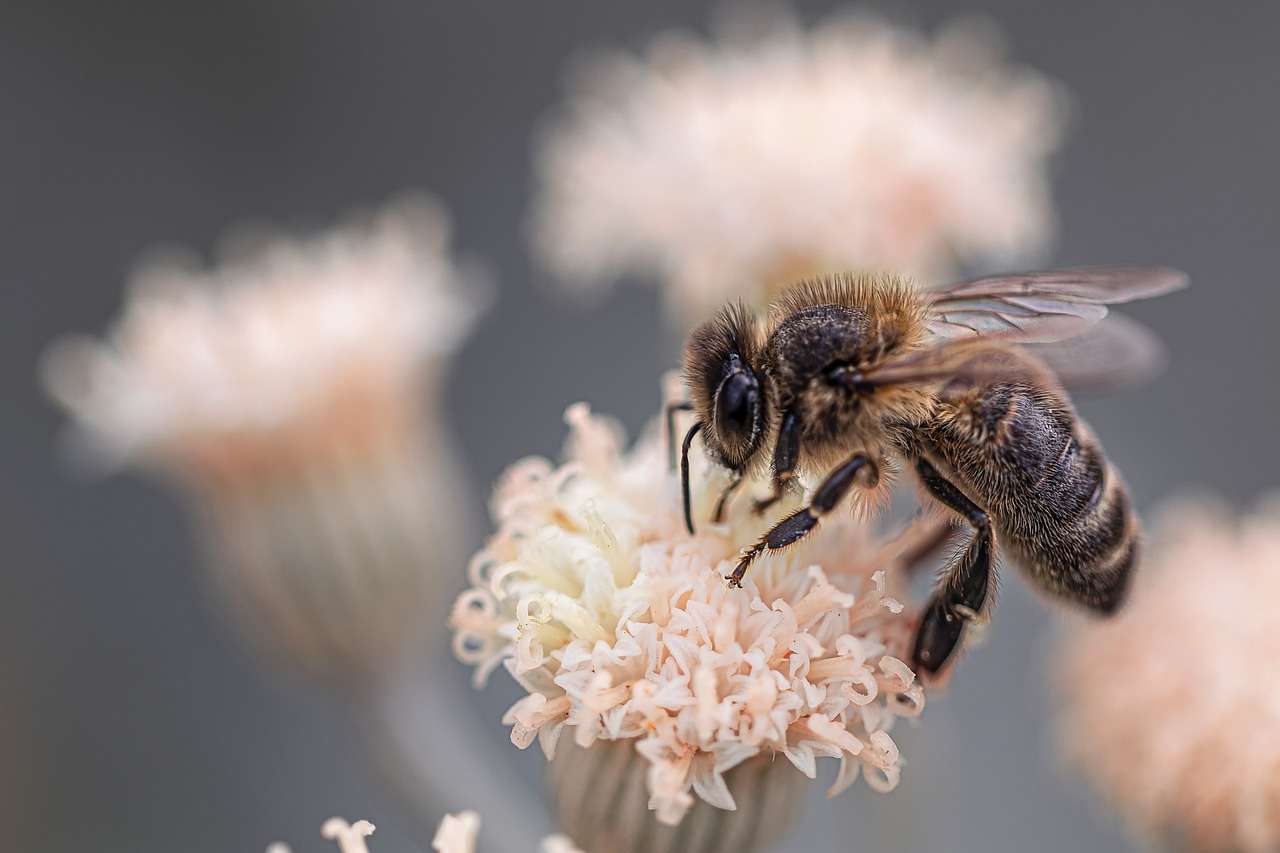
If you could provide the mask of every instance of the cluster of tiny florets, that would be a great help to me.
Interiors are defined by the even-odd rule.
[[[702,524],[696,537],[683,531],[677,485],[655,431],[627,453],[617,426],[578,405],[566,414],[572,429],[565,465],[534,458],[513,465],[499,485],[492,505],[498,531],[469,568],[474,586],[457,601],[452,617],[457,655],[476,666],[479,681],[500,664],[529,692],[505,715],[520,748],[538,740],[550,758],[562,734],[587,747],[597,740],[630,741],[649,764],[650,805],[664,823],[677,823],[697,796],[724,809],[735,808],[722,773],[760,753],[783,755],[812,779],[818,757],[839,758],[842,767],[832,793],[851,785],[863,770],[870,786],[887,791],[898,783],[903,760],[889,731],[897,717],[918,715],[925,696],[911,669],[899,658],[909,629],[902,604],[887,591],[885,576],[855,562],[871,548],[869,529],[851,515],[825,525],[822,534],[785,553],[766,555],[754,565],[743,589],[729,589],[724,580],[740,553],[775,517],[758,518],[749,495],[731,505],[724,524]],[[699,461],[693,470],[696,513],[705,520],[727,474]]]
[[[659,276],[680,316],[695,322],[731,298],[768,296],[772,287],[809,273],[832,269],[887,269],[928,279],[951,271],[957,260],[1002,264],[1040,250],[1052,230],[1046,163],[1061,134],[1061,98],[1045,78],[1005,64],[989,29],[958,25],[932,40],[863,15],[843,16],[809,30],[786,18],[761,22],[733,13],[726,33],[712,42],[673,33],[658,38],[642,58],[618,53],[584,67],[564,112],[550,128],[539,151],[540,193],[534,219],[537,247],[551,268],[585,288],[627,272]]]
[[[1280,681],[1269,675],[1268,665],[1280,655],[1274,603],[1280,600],[1280,504],[1244,519],[1233,519],[1222,507],[1202,502],[1171,509],[1154,531],[1156,547],[1142,568],[1126,608],[1112,619],[1071,625],[1058,663],[1062,713],[1061,742],[1065,753],[1137,827],[1148,833],[1182,835],[1196,850],[1259,853],[1280,849]]]
[[[143,265],[133,279],[122,316],[104,341],[68,337],[56,343],[45,360],[45,381],[52,395],[70,410],[99,461],[114,463],[184,460],[270,443],[281,444],[330,431],[345,432],[348,421],[395,415],[423,393],[418,383],[462,340],[481,304],[474,276],[460,270],[449,253],[449,227],[443,211],[432,201],[416,198],[310,239],[263,238],[230,253],[218,266],[206,267],[191,259],[157,258]]]

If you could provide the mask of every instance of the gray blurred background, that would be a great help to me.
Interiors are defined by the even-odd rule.
[[[18,827],[14,851],[257,851],[283,837],[299,851],[330,849],[316,829],[332,813],[374,820],[378,853],[427,849],[368,769],[348,713],[322,691],[258,668],[207,605],[192,530],[168,492],[129,475],[92,483],[70,474],[55,452],[59,416],[34,381],[38,351],[57,332],[100,331],[117,310],[128,267],[142,249],[161,241],[209,249],[228,226],[251,218],[307,228],[414,186],[440,194],[454,214],[460,246],[490,263],[502,297],[463,352],[449,390],[451,416],[479,495],[509,461],[560,449],[563,406],[583,398],[637,428],[658,406],[657,374],[677,357],[663,335],[656,291],[626,286],[596,305],[570,305],[530,263],[522,230],[530,190],[530,134],[562,93],[566,58],[600,43],[637,47],[669,26],[706,27],[708,4],[672,1],[563,3],[81,2],[0,4],[0,406],[0,504],[4,567],[0,582],[0,819]],[[959,13],[986,12],[1007,32],[1013,57],[1063,82],[1075,97],[1072,127],[1055,169],[1056,201],[1063,225],[1055,262],[1163,262],[1191,272],[1194,290],[1133,310],[1170,342],[1175,362],[1162,380],[1131,395],[1082,405],[1144,507],[1184,488],[1206,486],[1243,505],[1280,482],[1276,332],[1280,57],[1274,48],[1280,10],[1275,4],[918,2],[874,7],[930,30]],[[834,803],[817,802],[788,849],[983,851],[1129,849],[1125,834],[1077,782],[1056,768],[1047,734],[1053,704],[1041,678],[1051,627],[1046,610],[1010,572],[990,638],[901,742],[909,763],[901,789],[884,799],[859,786]],[[499,715],[516,693],[502,677],[484,693],[465,696],[500,739]],[[512,753],[524,785],[539,779],[541,755]],[[834,6],[809,1],[798,8],[809,22]],[[481,501],[469,499],[477,530],[486,530]]]

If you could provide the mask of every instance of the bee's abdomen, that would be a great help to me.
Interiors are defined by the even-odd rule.
[[[1037,580],[1051,592],[1064,595],[1096,610],[1111,613],[1123,600],[1137,555],[1137,524],[1124,483],[1091,436],[1073,436],[1068,460],[1050,469],[1040,487],[1032,492],[1025,512],[1002,512],[1007,540]]]
[[[967,448],[960,447],[965,437],[953,431],[938,447],[993,515],[1000,540],[1044,588],[1096,610],[1109,613],[1122,602],[1137,555],[1138,529],[1123,482],[1086,426],[1076,418],[1068,402],[1042,389],[996,386],[971,406],[971,422],[981,427],[967,432]]]

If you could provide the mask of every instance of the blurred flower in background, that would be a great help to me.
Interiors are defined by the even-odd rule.
[[[397,662],[442,574],[451,583],[465,494],[439,412],[442,370],[478,314],[485,291],[449,257],[449,224],[437,204],[422,198],[405,201],[308,240],[260,238],[210,269],[170,259],[146,264],[135,277],[120,320],[105,341],[65,339],[51,347],[44,366],[47,388],[75,418],[77,446],[100,464],[148,469],[181,486],[204,525],[217,560],[220,586],[255,636],[299,666],[323,677],[364,680]]]
[[[947,274],[959,263],[1004,264],[1036,254],[1053,231],[1046,163],[1060,138],[1064,109],[1059,91],[1040,75],[1003,64],[999,42],[990,29],[974,24],[953,27],[932,40],[861,14],[844,14],[808,31],[786,14],[754,15],[733,9],[713,42],[673,33],[657,37],[643,58],[617,54],[586,64],[538,150],[539,191],[532,221],[536,249],[550,269],[586,290],[624,273],[650,274],[662,283],[679,328],[690,327],[732,297],[762,302],[800,276],[830,269],[887,269],[928,279]]]
[[[1062,702],[1061,743],[1064,753],[1136,827],[1151,835],[1179,836],[1195,850],[1260,852],[1280,849],[1280,684],[1265,667],[1280,657],[1280,633],[1276,629],[1276,602],[1280,600],[1280,504],[1275,501],[1249,518],[1233,519],[1223,507],[1201,501],[1182,504],[1166,511],[1153,539],[1158,545],[1139,573],[1129,604],[1112,620],[1074,623],[1062,633],[1057,675]]]
[[[752,568],[743,589],[730,589],[724,580],[740,553],[777,519],[800,506],[794,495],[763,517],[754,513],[752,496],[768,491],[768,482],[754,483],[730,502],[723,525],[709,521],[729,474],[693,455],[696,537],[684,532],[678,488],[655,424],[629,453],[617,426],[578,403],[566,413],[571,430],[564,466],[529,458],[509,468],[492,501],[498,531],[469,568],[474,587],[454,604],[455,652],[475,668],[478,683],[500,664],[529,692],[505,716],[516,746],[540,743],[551,764],[553,791],[564,830],[589,850],[762,850],[787,828],[799,806],[798,781],[815,776],[817,757],[840,759],[832,796],[864,776],[872,788],[885,792],[897,785],[903,761],[889,730],[898,717],[919,715],[925,693],[904,662],[913,619],[887,587],[886,575],[868,564],[876,548],[868,526],[850,514],[824,523],[823,532],[784,552],[765,555]]]
[[[445,816],[439,826],[432,843],[432,849],[440,853],[475,853],[477,836],[482,823],[477,812],[467,811]],[[334,817],[326,821],[321,830],[323,836],[337,843],[341,853],[370,853],[365,839],[375,832],[374,824],[363,820],[350,823],[343,819]],[[538,847],[539,853],[584,853],[563,836],[556,835],[544,839]],[[292,853],[288,846],[279,843],[269,846],[266,853]]]

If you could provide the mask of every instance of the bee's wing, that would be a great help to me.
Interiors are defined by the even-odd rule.
[[[1158,373],[1166,362],[1166,352],[1156,335],[1140,323],[1120,314],[1111,314],[1104,321],[1094,323],[1081,334],[1066,339],[1043,343],[1028,343],[1025,348],[1044,362],[1064,387],[1072,391],[1112,391],[1148,380]],[[977,382],[1015,381],[1028,378],[1028,363],[1007,350],[986,348],[971,336],[935,340],[931,346],[873,368],[858,378],[858,382],[871,387],[918,382],[927,383],[959,378]]]
[[[1079,334],[1106,316],[1108,305],[1156,296],[1183,288],[1188,283],[1185,274],[1167,267],[1075,267],[1042,272],[1006,274],[953,283],[928,293],[928,328],[936,338],[949,339],[994,335],[1022,343],[1059,341]]]
[[[1122,314],[1113,313],[1077,337],[1050,343],[1031,345],[1026,348],[1045,362],[1065,387],[1073,392],[1089,392],[1106,393],[1145,383],[1159,374],[1167,363],[1167,351],[1156,334],[1144,325]]]

